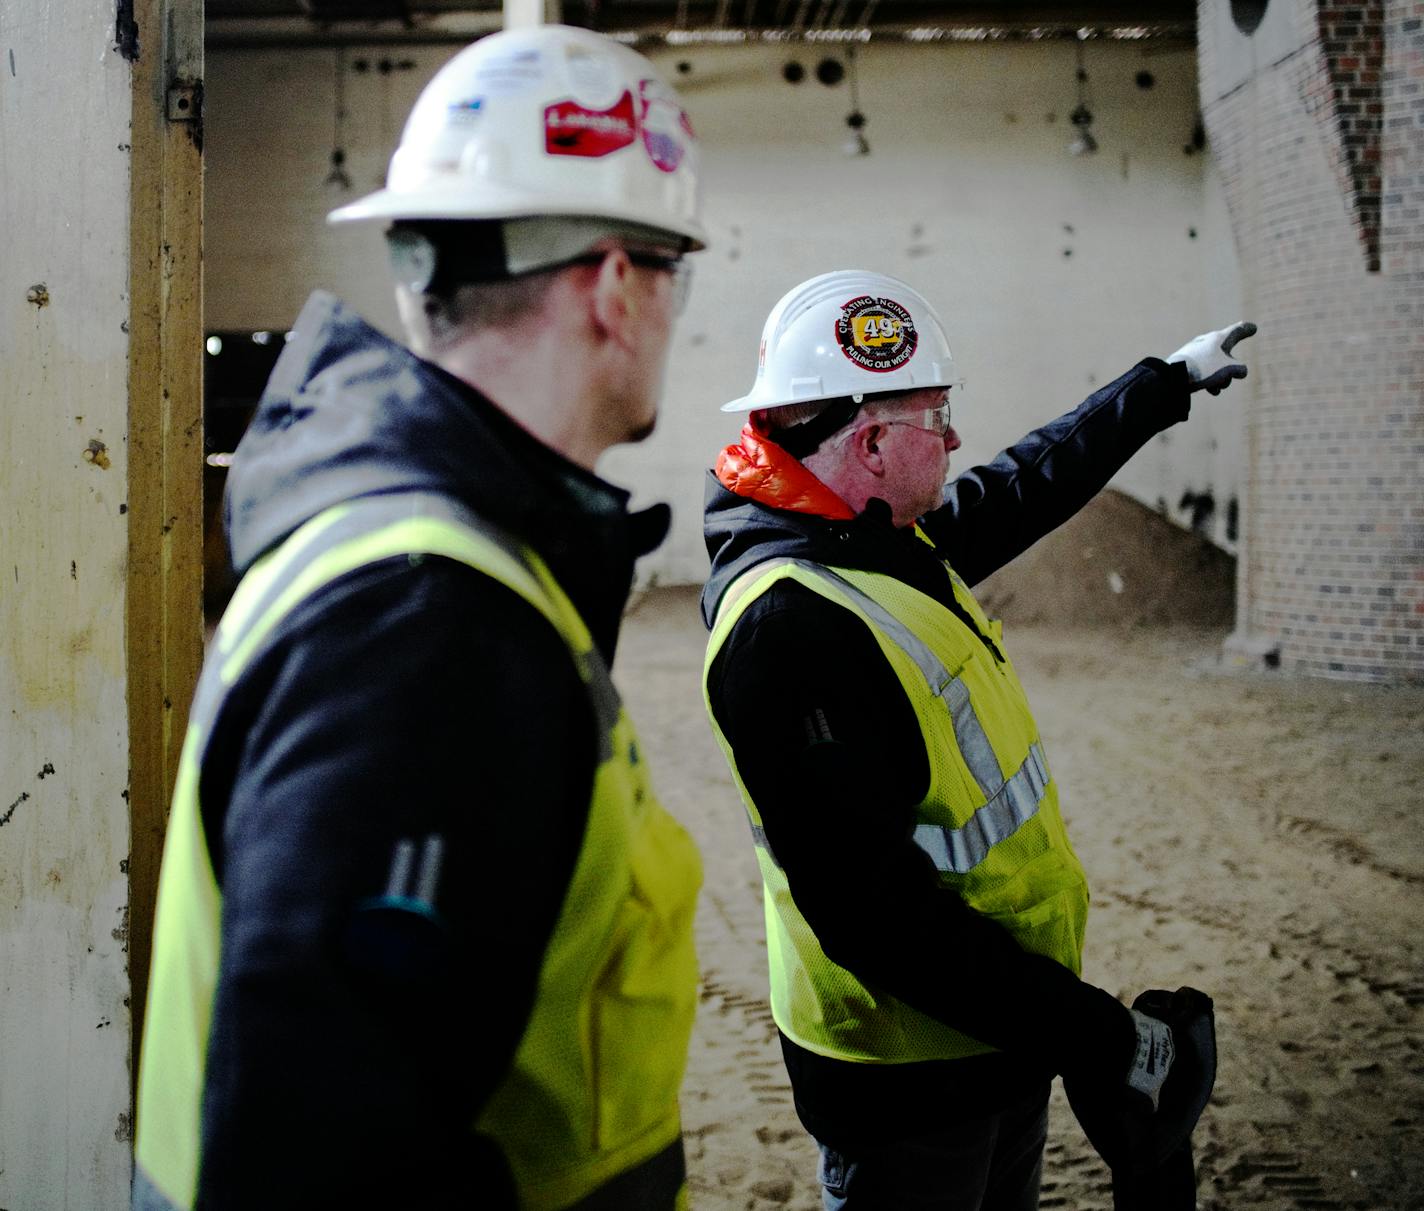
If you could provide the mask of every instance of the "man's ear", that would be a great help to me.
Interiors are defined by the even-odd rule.
[[[637,320],[638,302],[634,289],[632,265],[624,250],[614,249],[606,254],[597,269],[592,292],[592,313],[596,327],[616,344],[623,346],[629,344],[628,331]]]
[[[886,435],[888,427],[877,421],[872,421],[859,429],[853,434],[850,445],[854,457],[867,472],[878,477],[885,474],[884,460],[878,446]]]
[[[402,283],[397,283],[394,288],[396,307],[410,349],[419,356],[429,358],[431,351],[430,321],[425,308],[425,298]]]

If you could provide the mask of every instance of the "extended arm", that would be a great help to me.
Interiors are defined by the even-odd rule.
[[[1234,351],[1238,343],[1256,334],[1256,324],[1242,321],[1194,338],[1163,362],[1150,357],[1090,397],[1077,408],[1033,432],[988,463],[965,472],[950,484],[942,507],[922,520],[922,525],[962,577],[972,586],[1009,562],[1079,511],[1151,437],[1188,416],[1190,393],[1204,389],[1214,396],[1247,374],[1247,366]]]
[[[922,526],[966,582],[973,585],[1006,564],[1078,512],[1151,437],[1188,416],[1189,381],[1185,367],[1147,358],[1114,382],[1091,395],[1079,407],[1031,433],[987,464],[968,470],[951,482],[943,506],[922,520]]]
[[[563,640],[531,606],[473,570],[434,558],[415,568],[403,559],[369,568],[332,587],[287,626],[287,637],[246,679],[219,734],[234,740],[205,763],[204,801],[227,800],[221,835],[222,955],[203,1119],[202,1206],[509,1205],[500,1158],[472,1138],[471,1123],[506,1072],[532,1005],[538,971],[582,838],[595,754],[591,709]],[[444,856],[434,903],[444,923],[418,935],[411,950],[376,948],[356,922],[364,902],[384,891],[399,842],[440,836]]]

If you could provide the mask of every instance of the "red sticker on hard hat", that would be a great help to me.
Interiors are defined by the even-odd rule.
[[[650,160],[661,171],[668,173],[676,172],[686,153],[691,134],[690,123],[673,93],[657,80],[649,79],[640,83],[642,139]]]
[[[625,90],[619,101],[612,107],[602,110],[591,109],[570,100],[545,107],[546,154],[596,158],[604,156],[632,144],[636,136],[636,122],[632,92]]]
[[[918,340],[915,324],[908,310],[890,298],[863,295],[846,302],[835,324],[836,339],[846,357],[861,368],[874,372],[888,372],[903,366],[914,354]]]

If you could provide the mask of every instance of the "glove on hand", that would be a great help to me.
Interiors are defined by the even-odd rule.
[[[1131,1007],[1138,1033],[1138,1048],[1126,1080],[1114,1073],[1108,1080],[1077,1074],[1065,1076],[1064,1086],[1071,1106],[1087,1137],[1115,1174],[1133,1178],[1151,1174],[1181,1147],[1187,1143],[1213,1088],[1216,1066],[1213,1005],[1210,998],[1195,989],[1183,988],[1174,993],[1154,989],[1139,996]]]
[[[1128,1087],[1149,1098],[1154,1113],[1158,1108],[1161,1089],[1167,1078],[1175,1055],[1175,1049],[1171,1029],[1166,1022],[1150,1016],[1135,1008],[1131,1010],[1137,1029],[1137,1048],[1133,1064],[1127,1076]]]
[[[1166,360],[1170,363],[1184,363],[1187,369],[1190,391],[1194,392],[1204,388],[1212,395],[1218,395],[1232,380],[1246,377],[1248,372],[1244,363],[1230,356],[1237,342],[1255,335],[1258,326],[1250,322],[1238,322],[1228,328],[1204,334],[1193,339]]]

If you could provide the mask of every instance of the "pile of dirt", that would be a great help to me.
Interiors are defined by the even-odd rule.
[[[1108,489],[1088,504],[1079,514],[1022,556],[975,588],[975,594],[988,613],[1013,623],[1123,627],[1176,624],[1229,629],[1234,621],[1235,559],[1199,535],[1183,529],[1123,493]]]

